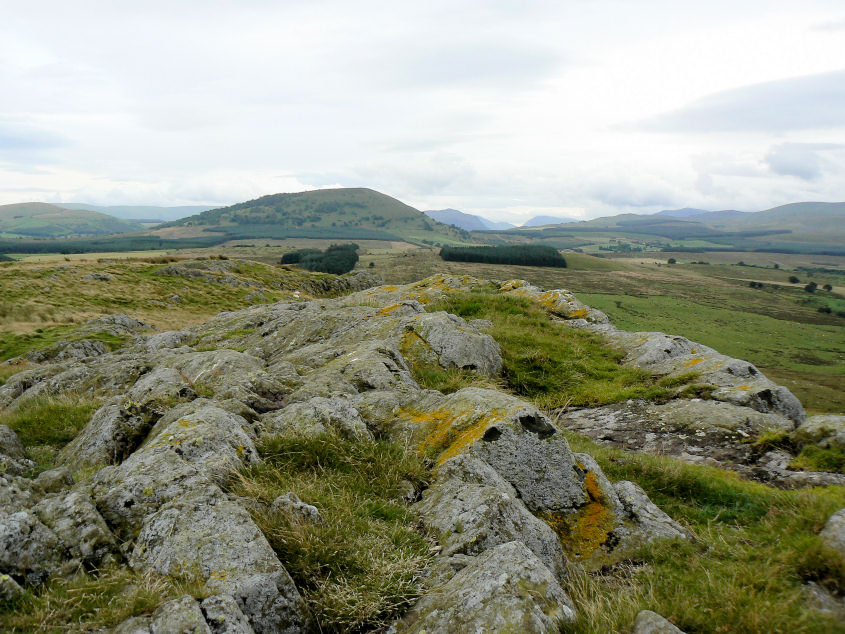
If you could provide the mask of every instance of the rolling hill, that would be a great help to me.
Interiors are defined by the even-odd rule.
[[[576,219],[567,217],[559,217],[540,215],[532,218],[523,223],[522,227],[533,227],[557,224],[563,224],[565,223],[580,222]]]
[[[448,225],[453,225],[465,230],[470,231],[499,230],[512,228],[515,226],[509,223],[493,221],[478,215],[472,214],[449,208],[440,210],[428,210],[423,212],[428,216],[441,223]]]
[[[137,223],[116,218],[100,212],[89,210],[72,210],[46,203],[31,202],[0,206],[0,233],[7,237],[21,236],[35,238],[54,238],[72,236],[117,234],[138,231],[144,228]]]
[[[110,206],[94,205],[86,203],[60,203],[59,206],[69,209],[80,210],[89,210],[98,211],[119,218],[137,221],[143,219],[166,221],[172,221],[218,207],[211,205],[171,206],[141,205],[122,205]]]
[[[164,228],[179,226],[201,227],[204,232],[225,234],[229,239],[264,238],[335,238],[341,240],[386,240],[428,244],[450,244],[469,241],[469,234],[464,230],[437,222],[418,210],[382,193],[366,188],[337,188],[295,193],[273,194],[242,203],[207,211],[167,224]]]

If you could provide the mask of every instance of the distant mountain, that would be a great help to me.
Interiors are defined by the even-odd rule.
[[[541,215],[540,216],[536,216],[527,221],[522,224],[523,227],[532,227],[556,224],[575,222],[580,222],[577,219],[565,217],[557,217]]]
[[[683,209],[669,210],[665,210],[657,212],[653,215],[669,216],[679,218],[683,218],[708,213],[707,210],[692,208],[681,208]]]
[[[402,240],[414,243],[433,244],[461,242],[469,238],[464,230],[437,222],[420,211],[382,193],[366,188],[337,188],[294,193],[274,194],[230,206],[213,209],[169,223],[163,227],[186,226],[202,227],[205,232],[224,233],[233,239],[307,237],[346,240]]]
[[[217,208],[217,206],[174,206],[170,207],[164,206],[140,205],[107,206],[93,205],[84,203],[57,203],[57,205],[67,209],[82,209],[98,211],[120,218],[133,220],[146,219],[158,219],[162,221],[170,221],[175,220]],[[150,220],[143,220],[144,223]]]
[[[500,222],[492,221],[484,217],[459,211],[454,209],[448,208],[449,209],[423,211],[426,215],[441,223],[449,225],[453,225],[468,231],[491,230],[497,230],[513,228],[515,226],[506,222]]]
[[[117,218],[97,211],[81,209],[70,209],[46,203],[32,202],[0,206],[0,234],[42,238],[50,238],[87,235],[101,235],[139,231],[145,228],[137,223]]]
[[[791,238],[800,241],[827,241],[845,238],[845,202],[833,203],[813,202],[792,203],[753,213],[733,212],[713,212],[694,218],[698,221],[712,227],[730,231],[752,231],[787,230],[791,232]]]

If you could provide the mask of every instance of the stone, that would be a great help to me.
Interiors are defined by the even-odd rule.
[[[114,537],[89,497],[80,491],[73,491],[50,496],[40,501],[33,509],[41,522],[52,530],[62,543],[69,556],[82,562],[89,569],[102,567],[103,562],[112,560],[118,549]]]
[[[0,473],[6,473],[18,476],[28,474],[34,468],[35,463],[25,457],[24,448],[18,437],[12,429],[5,425],[0,425]]]
[[[336,397],[315,397],[306,401],[292,404],[279,411],[266,414],[262,417],[267,435],[284,434],[294,434],[312,437],[332,430],[351,440],[372,440],[373,436],[358,412],[348,398]]]
[[[832,548],[838,551],[845,557],[845,509],[841,509],[831,515],[820,534],[824,541]]]
[[[641,536],[648,542],[661,538],[681,538],[686,539],[687,535],[684,529],[654,504],[640,486],[630,481],[620,481],[613,484],[614,488],[627,516],[638,529]]]
[[[21,598],[25,595],[25,592],[19,584],[7,574],[0,573],[0,602],[10,602],[15,601]]]
[[[662,616],[649,610],[641,610],[634,621],[633,634],[684,634],[682,631]]]
[[[117,397],[108,401],[96,411],[86,426],[59,454],[59,462],[72,470],[76,470],[99,465],[117,464],[129,455],[142,441],[152,426],[152,421],[136,414],[126,408],[126,399]]]
[[[307,624],[307,610],[289,575],[277,558],[266,539],[244,509],[217,490],[184,493],[146,518],[129,559],[133,568],[174,576],[190,576],[200,579],[212,592],[233,595],[256,632],[298,632]]]
[[[150,617],[143,617],[137,616],[135,617],[131,617],[109,630],[110,634],[150,634]]]
[[[396,626],[397,633],[420,633],[435,634],[455,632],[521,632],[544,633],[557,632],[561,624],[575,621],[575,612],[572,604],[549,569],[521,542],[509,542],[492,548],[475,558],[443,585],[422,597],[406,616]]]
[[[566,559],[557,536],[547,524],[530,513],[516,495],[515,490],[490,467],[476,458],[460,455],[448,461],[440,469],[435,483],[424,493],[422,501],[414,507],[425,524],[436,531],[443,556],[448,557],[456,554],[477,555],[490,548],[513,541],[519,541],[529,548],[560,581],[565,577]],[[480,479],[455,477],[460,472],[483,475]]]
[[[98,272],[94,272],[84,276],[82,279],[88,281],[102,281],[107,282],[113,279],[110,275],[103,273]]]
[[[149,627],[150,634],[211,634],[211,630],[207,624],[204,616],[196,600],[190,595],[186,595],[162,604],[154,611],[151,617]]]
[[[205,616],[205,620],[213,634],[253,634],[254,631],[235,600],[230,595],[218,594],[204,599],[201,604],[201,608]]]
[[[501,351],[498,344],[490,335],[480,333],[459,317],[443,312],[421,314],[418,319],[411,322],[409,331],[424,341],[435,356],[438,364],[444,368],[470,369],[487,376],[498,376],[502,369]]]
[[[280,513],[299,520],[317,524],[323,522],[322,515],[317,507],[303,502],[292,492],[288,492],[283,495],[278,496],[272,503],[270,509],[273,512]]]
[[[807,418],[796,430],[794,436],[797,441],[804,443],[814,443],[826,448],[834,448],[845,449],[845,415],[816,415]]]
[[[34,479],[34,483],[45,493],[55,493],[73,486],[74,480],[70,471],[64,467],[56,467],[58,468],[48,470],[41,473]]]
[[[61,570],[65,557],[65,553],[59,538],[30,511],[22,510],[12,513],[0,509],[0,574],[7,574],[32,585],[40,585],[52,574]]]

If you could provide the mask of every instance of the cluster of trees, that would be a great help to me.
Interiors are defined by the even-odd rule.
[[[360,245],[353,243],[333,244],[324,251],[313,249],[303,249],[284,254],[279,263],[284,264],[295,264],[310,271],[338,274],[347,273],[353,269],[359,258],[357,251]]]
[[[506,246],[451,247],[443,247],[440,252],[440,256],[443,260],[452,261],[474,262],[498,264],[509,264],[529,266],[541,266],[563,268],[567,266],[565,258],[553,247],[546,245],[516,245]]]

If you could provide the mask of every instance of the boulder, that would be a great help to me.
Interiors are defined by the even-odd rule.
[[[243,508],[226,498],[218,488],[186,493],[174,499],[146,518],[129,559],[131,567],[141,570],[151,570],[164,575],[197,578],[212,592],[232,595],[256,632],[299,632],[307,624],[307,610],[289,575],[277,558],[266,539]]]
[[[688,538],[684,529],[654,504],[640,486],[630,481],[617,481],[613,486],[628,518],[633,522],[642,538],[648,542],[661,538]]]
[[[638,613],[634,623],[633,634],[685,634],[662,616],[649,610],[643,610]]]
[[[265,414],[262,418],[266,435],[289,434],[302,435],[312,437],[332,430],[351,440],[372,440],[373,436],[349,399],[341,397],[314,397],[306,401],[292,404],[280,410]]]
[[[845,558],[845,507],[831,515],[820,534],[823,539],[828,545],[841,553]]]
[[[7,574],[0,573],[0,603],[5,602],[12,602],[24,597],[25,592],[19,584]]]
[[[52,574],[60,571],[66,558],[66,554],[59,538],[31,512],[26,510],[9,513],[0,508],[0,574],[7,574],[30,585],[40,585]]]
[[[807,418],[795,431],[796,440],[803,443],[813,443],[828,448],[845,449],[845,415],[816,415]]]
[[[81,561],[88,569],[99,568],[106,562],[113,561],[118,550],[116,541],[108,527],[88,496],[80,491],[72,491],[47,497],[41,500],[33,509],[42,523],[51,529],[59,539],[70,557]]]
[[[200,605],[212,634],[253,634],[254,631],[235,600],[230,595],[218,594],[204,599]]]
[[[25,457],[24,448],[18,437],[12,429],[5,425],[0,425],[0,473],[6,473],[17,476],[24,475],[32,471],[35,465],[35,463]]]
[[[521,632],[544,633],[557,632],[561,624],[575,620],[575,612],[572,604],[549,569],[521,542],[509,542],[492,548],[475,558],[441,587],[423,596],[405,617],[396,626],[397,633],[411,632],[433,634],[457,632]]]
[[[424,492],[423,500],[414,507],[426,525],[435,531],[444,558],[457,554],[477,555],[495,546],[514,541],[520,542],[529,548],[560,581],[565,577],[566,559],[557,536],[547,524],[530,513],[517,496],[516,491],[487,464],[472,456],[460,455],[446,462],[439,470],[435,483]]]
[[[185,595],[181,597],[162,604],[152,614],[149,625],[150,634],[211,634],[211,631],[197,602],[191,595]]]

